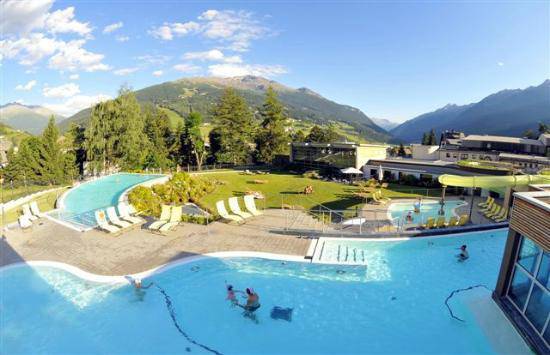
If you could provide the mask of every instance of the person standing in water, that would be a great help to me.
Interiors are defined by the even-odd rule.
[[[248,318],[249,318],[255,322],[258,323],[258,321],[254,312],[261,307],[259,300],[259,295],[250,288],[247,288],[246,291],[247,298],[247,302],[246,305],[238,305],[241,306],[244,310],[244,311],[243,315]]]
[[[151,287],[153,283],[149,283],[149,285],[145,286],[142,285],[142,283],[141,279],[136,279],[133,281],[134,287],[134,292],[138,301],[143,301],[146,293],[143,289],[147,289]]]
[[[458,261],[461,262],[462,262],[468,259],[469,258],[469,254],[467,250],[467,246],[466,245],[462,245],[460,248],[460,252],[457,256]]]

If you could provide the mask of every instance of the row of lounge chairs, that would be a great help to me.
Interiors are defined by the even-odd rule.
[[[480,207],[479,212],[484,214],[484,216],[496,222],[502,222],[507,220],[508,212],[508,208],[498,205],[495,201],[495,199],[489,196],[486,201],[478,204],[478,207]]]
[[[169,231],[173,229],[181,222],[182,216],[182,206],[177,206],[161,205],[161,214],[158,220],[150,224],[147,228],[152,231],[157,231],[163,233]]]
[[[227,212],[224,201],[222,200],[216,202],[216,206],[219,216],[227,221],[241,223],[245,221],[245,220],[254,216],[258,216],[262,214],[256,207],[254,197],[253,195],[245,195],[243,198],[244,204],[246,211],[241,210],[239,204],[238,197],[232,197],[228,199],[228,203],[231,213]]]
[[[95,217],[98,227],[106,232],[115,234],[138,225],[142,223],[144,220],[136,216],[136,212],[132,205],[124,203],[119,203],[117,207],[118,209],[118,214],[113,206],[109,207],[105,210],[101,209],[95,211]]]
[[[458,218],[455,216],[450,217],[448,223],[444,216],[437,217],[437,221],[434,217],[429,217],[425,223],[421,227],[425,229],[444,228],[459,226],[464,226],[468,221],[468,215],[464,214]]]
[[[29,204],[22,204],[22,213],[18,219],[19,226],[23,229],[27,229],[31,227],[33,222],[44,216],[40,211],[38,205],[36,201],[33,201]]]
[[[391,199],[389,198],[384,198],[382,195],[382,191],[380,190],[373,192],[372,195],[373,202],[376,204],[385,204],[391,202]]]

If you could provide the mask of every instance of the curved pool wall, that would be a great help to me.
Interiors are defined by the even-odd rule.
[[[404,202],[393,202],[388,206],[387,213],[387,219],[393,222],[391,223],[395,225],[404,222],[406,214],[410,211],[412,211],[413,220],[412,224],[417,224],[426,223],[427,218],[432,217],[440,217],[437,213],[440,207],[439,200],[431,200],[423,199],[421,206],[420,215],[414,213],[414,205],[418,200],[411,200]],[[445,212],[445,218],[447,219],[451,216],[460,217],[456,211],[459,208],[468,205],[467,201],[457,200],[446,200]],[[401,210],[396,210],[391,208],[394,207],[405,207]],[[420,220],[415,220],[415,217],[420,217]],[[393,213],[400,214],[395,216]],[[422,209],[428,207],[428,209]]]
[[[479,319],[480,315],[474,306],[481,300],[490,302],[490,292],[481,289],[456,295],[450,302],[453,312],[465,321],[461,322],[451,318],[444,302],[453,290],[479,284],[494,289],[506,236],[506,230],[494,232],[388,241],[364,241],[370,262],[367,267],[314,264],[290,257],[287,261],[264,259],[278,255],[249,253],[213,254],[175,262],[132,276],[142,278],[144,287],[152,284],[141,298],[123,276],[109,277],[87,274],[73,267],[56,265],[10,266],[0,269],[0,281],[7,287],[0,302],[3,313],[0,339],[6,353],[176,353],[189,352],[225,354],[261,353],[500,353],[504,349],[515,354],[529,352],[513,328],[510,334],[491,334]],[[230,306],[225,299],[225,283],[233,284],[237,290],[252,286],[260,296],[261,307],[256,313],[258,324],[244,317],[240,308]],[[271,319],[270,312],[275,306],[292,309],[292,321]],[[470,258],[465,264],[454,261],[455,247],[466,243],[470,249]]]
[[[123,173],[118,173],[82,183],[76,186],[63,194],[57,201],[57,209],[46,214],[50,219],[69,227],[81,231],[86,231],[92,229],[97,226],[94,214],[96,210],[114,206],[126,198],[129,191],[139,185],[149,185],[165,182],[169,177],[165,175],[153,174]]]

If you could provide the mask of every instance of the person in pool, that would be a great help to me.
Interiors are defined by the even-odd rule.
[[[153,282],[149,283],[149,285],[145,286],[142,285],[142,281],[139,279],[135,279],[133,283],[134,285],[134,290],[136,297],[138,301],[143,301],[144,299],[145,293],[144,289],[147,289],[152,286]]]
[[[245,306],[240,306],[245,310],[244,312],[244,316],[249,318],[258,323],[258,321],[254,313],[256,310],[260,308],[259,297],[259,295],[250,288],[247,288],[246,291],[247,298],[247,302]]]
[[[466,245],[462,245],[460,248],[460,252],[457,256],[458,261],[461,262],[462,262],[468,259],[469,258],[469,254],[467,250],[467,246]]]
[[[233,306],[237,305],[238,303],[238,301],[236,295],[236,291],[234,290],[232,285],[227,285],[227,294],[226,299],[230,301]]]
[[[410,223],[414,220],[413,219],[412,213],[413,212],[409,211],[406,216],[406,221]]]

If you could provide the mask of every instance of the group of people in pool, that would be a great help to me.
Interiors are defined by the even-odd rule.
[[[254,312],[261,307],[259,302],[260,296],[251,288],[247,288],[244,292],[239,290],[235,290],[232,285],[226,285],[227,294],[226,298],[233,306],[237,306],[244,309],[243,315],[257,322]],[[240,304],[237,298],[237,293],[243,294],[246,299],[246,304]]]

